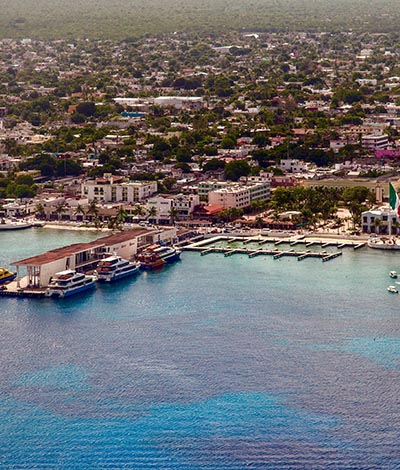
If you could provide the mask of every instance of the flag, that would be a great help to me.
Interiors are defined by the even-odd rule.
[[[389,184],[389,199],[390,207],[394,210],[395,210],[397,216],[400,217],[400,199],[392,184],[390,182]]]

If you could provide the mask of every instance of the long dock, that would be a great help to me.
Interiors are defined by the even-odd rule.
[[[299,251],[294,249],[288,250],[280,250],[276,248],[271,250],[265,249],[236,248],[224,247],[214,247],[205,248],[200,246],[198,247],[183,247],[184,250],[200,252],[201,257],[202,256],[213,253],[217,253],[224,254],[224,257],[229,257],[236,254],[244,254],[251,258],[258,256],[271,256],[275,259],[279,259],[283,257],[296,257],[300,261],[307,258],[317,258],[321,259],[325,262],[336,258],[337,257],[342,255],[341,251],[330,253],[324,250],[318,252],[309,250],[303,251]]]

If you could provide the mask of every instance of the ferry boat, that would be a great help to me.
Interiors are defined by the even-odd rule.
[[[17,273],[14,273],[10,271],[5,268],[0,267],[0,284],[5,284],[3,283],[9,282],[15,279],[17,275]]]
[[[111,282],[128,276],[133,275],[139,272],[140,264],[139,262],[133,263],[126,260],[118,256],[111,256],[101,260],[98,264],[96,271],[98,281]]]
[[[45,294],[48,297],[65,297],[79,293],[94,287],[96,283],[96,277],[78,273],[74,270],[65,270],[55,274],[48,287]]]
[[[181,251],[172,246],[152,245],[145,249],[138,257],[139,262],[142,269],[149,270],[156,269],[160,268],[166,264],[172,263],[176,261],[180,258]]]

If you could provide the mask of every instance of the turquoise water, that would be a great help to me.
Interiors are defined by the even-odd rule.
[[[365,249],[355,252],[346,248],[343,256],[325,264],[321,260],[284,258],[211,255],[202,257],[197,253],[183,253],[182,261],[157,273],[147,272],[113,286],[99,286],[94,292],[60,301],[1,298],[0,369],[0,468],[11,469],[227,469],[400,469],[400,297],[386,292],[389,270],[400,270],[399,255]],[[33,230],[0,234],[1,265],[64,244],[93,239],[91,234]]]

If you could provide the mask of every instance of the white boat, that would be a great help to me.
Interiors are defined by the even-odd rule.
[[[375,249],[388,250],[400,250],[400,239],[393,237],[387,238],[375,236],[374,237],[370,237],[367,243],[368,247]]]
[[[397,279],[398,277],[398,275],[396,271],[390,271],[389,276],[394,279]]]
[[[126,260],[118,256],[113,255],[109,257],[102,259],[98,264],[96,271],[97,276],[99,281],[110,282],[118,280],[125,277],[133,275],[139,272],[140,263],[134,263]]]
[[[74,270],[65,270],[55,274],[48,287],[45,294],[48,297],[65,297],[79,293],[95,287],[96,283],[96,277],[78,273]]]
[[[23,221],[6,219],[2,218],[1,220],[0,218],[0,231],[3,230],[11,230],[26,229],[32,227],[32,224],[28,222]]]
[[[392,293],[396,293],[396,294],[398,293],[398,289],[395,286],[391,285],[387,287],[388,292]]]

